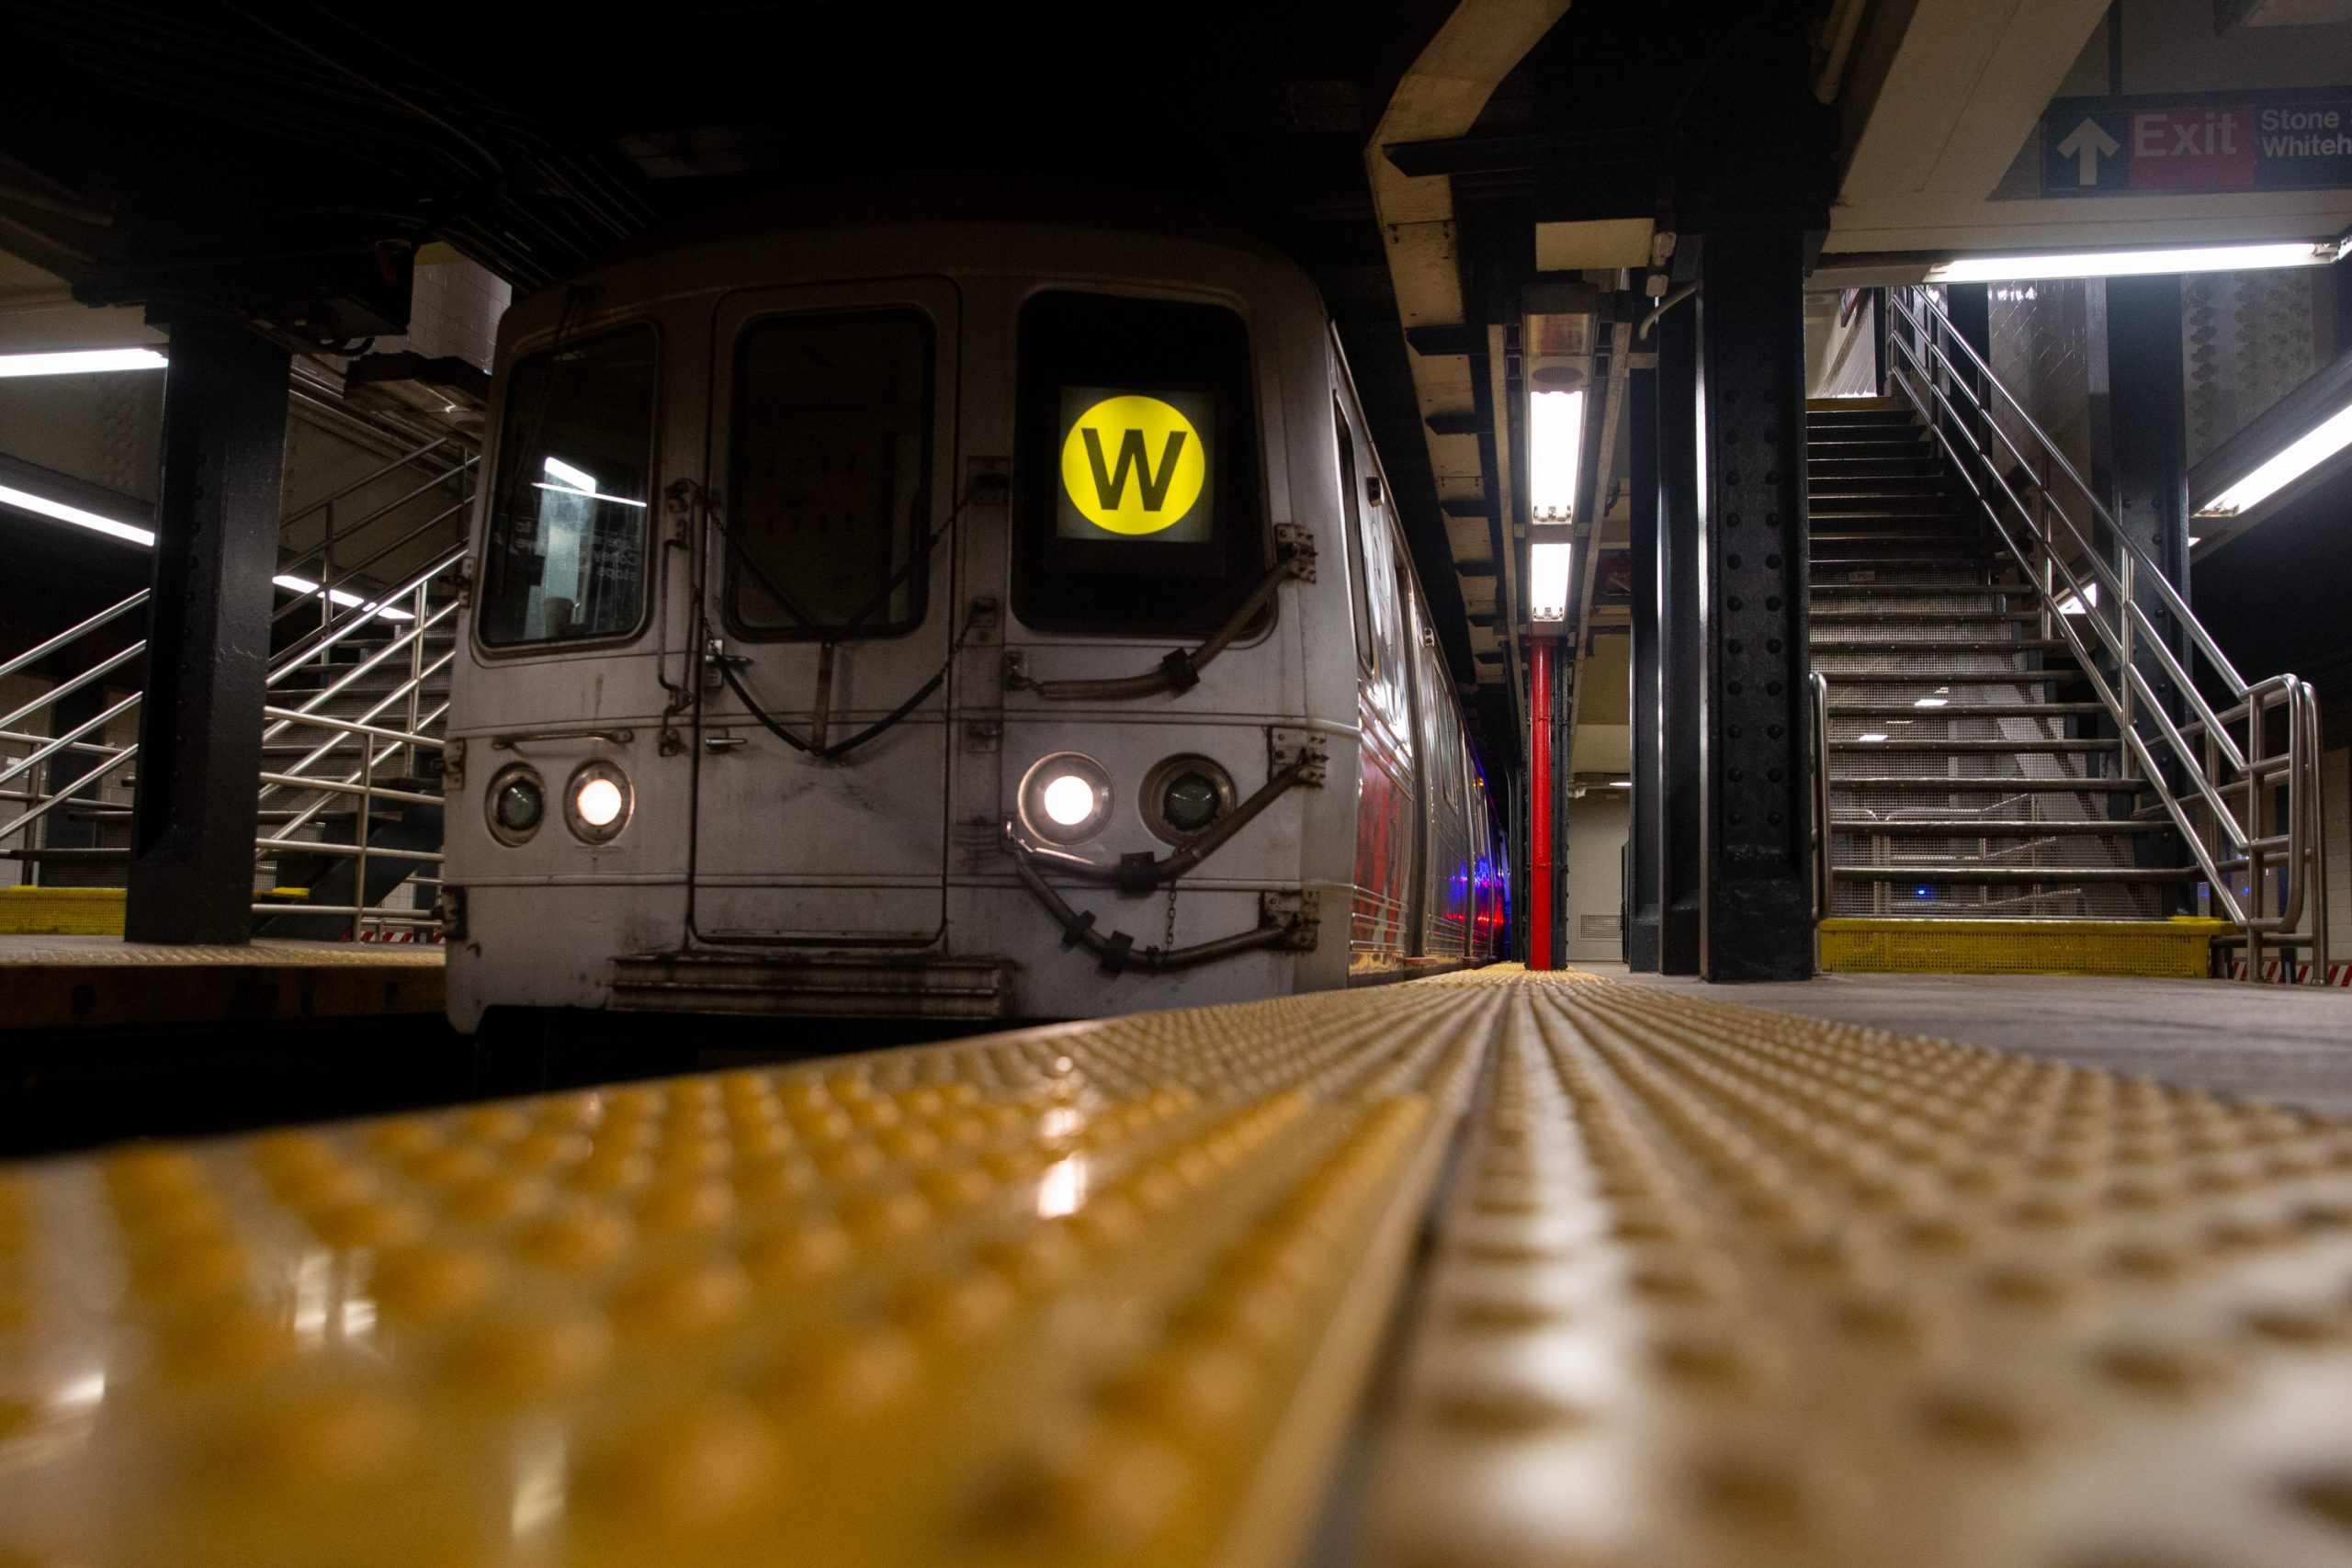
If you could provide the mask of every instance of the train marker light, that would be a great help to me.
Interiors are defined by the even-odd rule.
[[[619,788],[608,779],[597,778],[589,781],[581,786],[578,800],[581,816],[592,828],[608,827],[619,815],[624,802]]]
[[[1107,772],[1094,760],[1076,751],[1051,754],[1030,766],[1017,795],[1023,825],[1035,836],[1059,844],[1077,843],[1094,835],[1107,823],[1112,792]]]
[[[1094,807],[1094,789],[1089,782],[1074,773],[1064,773],[1052,778],[1043,790],[1042,802],[1045,812],[1056,824],[1066,828],[1079,826],[1093,814]]]
[[[1185,752],[1161,760],[1146,776],[1137,798],[1138,811],[1150,831],[1162,841],[1180,846],[1190,843],[1235,808],[1239,796],[1229,773],[1210,758]]]
[[[616,837],[628,823],[633,803],[632,790],[624,773],[612,763],[594,760],[575,771],[566,789],[566,822],[577,838],[589,844],[603,844]]]
[[[543,784],[535,770],[526,764],[515,763],[501,771],[492,780],[485,801],[492,834],[505,845],[519,845],[535,835],[544,818],[546,807]]]

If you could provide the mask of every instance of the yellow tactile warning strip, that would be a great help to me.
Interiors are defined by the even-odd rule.
[[[2199,1093],[1611,984],[1574,974],[1465,976],[1363,993],[1114,1020],[788,1069],[748,1071],[197,1145],[151,1147],[0,1173],[0,1563],[21,1564],[1272,1564],[1319,1561],[1393,1564],[2019,1564],[2065,1568],[2342,1562],[2352,1541],[2352,1124],[2224,1106]],[[1374,1360],[1392,1369],[1357,1427]]]
[[[1448,1194],[1374,1481],[1379,1562],[1419,1568],[1476,1564],[1981,1565],[1996,1568],[2223,1568],[2352,1562],[2352,1122],[2221,1104],[2207,1095],[2010,1055],[1607,984],[1521,994],[1503,1013]]]
[[[2239,929],[2224,920],[2176,916],[2166,920],[2112,921],[2085,920],[1833,918],[1819,922],[1821,966],[1830,972],[1879,973],[2062,974],[2200,978],[2210,975],[2211,942]]]

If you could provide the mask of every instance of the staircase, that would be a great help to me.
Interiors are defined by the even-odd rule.
[[[1831,835],[1829,917],[1945,920],[2157,921],[2186,909],[2198,875],[2162,815],[2134,816],[2138,790],[2120,778],[2121,743],[2068,643],[2045,623],[2038,594],[1908,406],[1889,402],[1813,409],[1808,415],[1813,669],[1828,682],[1827,768]]]
[[[407,856],[438,850],[443,834],[438,752],[310,724],[285,724],[264,737],[263,772],[366,784],[385,793],[377,798],[265,784],[258,807],[261,839],[352,846],[359,841],[363,810],[369,850],[395,852],[368,859],[361,906],[429,911],[438,888],[435,865]],[[396,732],[438,734],[448,700],[448,663],[459,623],[447,615],[430,625],[413,644],[378,658],[411,624],[379,618],[365,624],[319,656],[301,661],[271,689],[270,705]],[[311,854],[289,846],[264,855],[276,888],[303,890],[285,897],[289,911],[261,918],[257,935],[331,940],[353,929],[349,915],[299,913],[304,905],[349,908],[362,870],[356,856],[323,850]],[[449,606],[445,591],[420,606],[428,616]],[[363,745],[373,748],[373,768],[363,768]]]

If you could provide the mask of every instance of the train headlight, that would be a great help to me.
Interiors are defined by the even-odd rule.
[[[1035,836],[1061,844],[1079,843],[1099,832],[1109,818],[1112,792],[1108,774],[1100,763],[1081,753],[1064,752],[1048,755],[1032,765],[1023,779],[1018,796],[1023,825]]]
[[[1146,776],[1140,799],[1141,812],[1149,829],[1165,842],[1181,845],[1191,841],[1235,807],[1238,796],[1230,775],[1214,761],[1198,755],[1182,754],[1163,760]]]
[[[571,775],[565,791],[566,821],[575,836],[586,843],[599,844],[610,841],[626,828],[633,810],[633,791],[624,773],[613,763],[598,761],[585,763]]]
[[[490,828],[496,840],[510,845],[519,845],[535,835],[546,815],[545,786],[534,769],[524,763],[514,763],[501,771],[493,778],[484,802]]]

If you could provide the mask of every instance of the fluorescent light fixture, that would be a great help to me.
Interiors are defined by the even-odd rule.
[[[2066,615],[2084,615],[2098,603],[2098,584],[2093,582],[2086,585],[2082,595],[2068,593],[2057,602],[2055,607],[2060,614]]]
[[[0,378],[26,377],[160,369],[168,363],[163,354],[149,348],[111,349],[7,355],[0,355]]]
[[[1886,741],[1890,738],[1886,732],[1868,732],[1858,736],[1858,741],[1864,743],[1871,743]]]
[[[1566,615],[1573,546],[1566,542],[1536,541],[1531,545],[1529,581],[1529,614],[1531,621],[1565,621]]]
[[[1932,709],[1944,707],[1949,705],[1949,698],[1941,696],[1929,696],[1916,700],[1913,705],[1917,708]]]
[[[2346,405],[2196,511],[2198,516],[2229,517],[2245,512],[2352,444],[2352,405]]]
[[[374,609],[379,618],[399,621],[413,620],[413,613],[396,608],[379,605],[341,590],[334,590],[327,595],[333,604],[345,607],[362,607]],[[276,586],[299,593],[316,596],[321,588],[317,582],[288,574],[281,574],[272,579]]]
[[[2098,277],[2267,269],[2331,264],[2338,259],[2335,242],[2292,242],[2084,253],[1962,257],[1930,266],[1924,280],[1931,284]]]
[[[1585,418],[1585,390],[1563,392],[1537,391],[1530,396],[1530,484],[1532,518],[1539,523],[1565,523],[1573,520],[1577,492]]]
[[[1633,787],[1631,780],[1612,780],[1608,782],[1608,787],[1614,789],[1625,789],[1629,790]]]
[[[153,547],[156,536],[152,529],[113,519],[35,494],[0,485],[0,502],[147,547]]]
[[[6,486],[0,486],[0,502],[149,548],[154,547],[154,531]],[[413,620],[413,613],[388,606],[377,606],[339,589],[329,595],[334,605],[374,608],[377,617],[398,621]],[[275,585],[299,593],[317,594],[320,584],[296,576],[282,575],[273,578]]]

